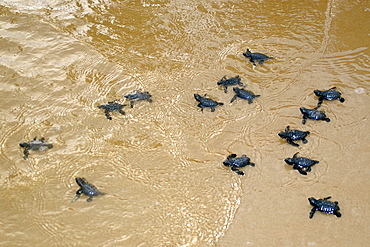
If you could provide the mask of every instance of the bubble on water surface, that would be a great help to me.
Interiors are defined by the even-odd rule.
[[[365,89],[360,87],[355,89],[354,88],[354,92],[358,94],[364,94],[365,93]]]

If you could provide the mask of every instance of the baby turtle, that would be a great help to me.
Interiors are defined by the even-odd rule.
[[[239,75],[236,76],[232,78],[227,79],[226,74],[221,80],[217,82],[217,85],[221,85],[223,88],[225,93],[227,93],[227,88],[228,86],[237,85],[244,87],[244,84],[242,83],[240,78]]]
[[[310,158],[301,157],[297,157],[298,153],[298,152],[295,154],[294,154],[293,158],[286,158],[285,161],[288,165],[293,165],[293,169],[298,170],[302,175],[306,175],[308,174],[306,173],[311,171],[311,166],[315,165],[315,164],[319,163],[319,161],[308,159]]]
[[[93,185],[89,183],[88,183],[86,179],[81,177],[76,177],[75,179],[77,184],[80,186],[80,189],[76,191],[76,194],[72,201],[73,202],[77,200],[80,196],[82,194],[83,194],[90,197],[87,200],[87,202],[91,202],[93,196],[103,195],[106,193],[99,192],[97,188]]]
[[[24,153],[24,157],[22,157],[26,160],[28,158],[29,154],[29,150],[38,150],[42,152],[43,152],[48,149],[50,149],[54,146],[53,145],[46,142],[44,137],[43,137],[40,139],[38,141],[36,136],[33,140],[27,143],[23,143],[25,142],[19,144],[21,147],[25,149],[23,153]]]
[[[215,107],[219,105],[224,105],[223,103],[214,101],[214,100],[207,98],[206,97],[206,93],[203,97],[198,94],[194,94],[195,99],[200,102],[197,106],[200,107],[202,112],[205,107],[207,107],[211,108],[211,112],[213,112],[215,111]]]
[[[319,108],[317,107],[313,109],[309,109],[302,107],[301,106],[300,110],[303,115],[302,118],[302,124],[305,124],[307,119],[311,119],[316,121],[321,120],[328,122],[330,122],[330,119],[326,117],[326,115],[324,111],[322,111],[316,110]]]
[[[256,62],[257,60],[259,64],[263,64],[267,59],[273,59],[273,57],[270,57],[266,55],[259,53],[252,53],[248,48],[247,51],[244,53],[242,54],[247,58],[249,58],[250,62],[252,62],[254,66],[256,66]]]
[[[324,100],[328,100],[330,101],[334,100],[338,100],[343,103],[345,100],[345,99],[341,97],[341,93],[336,90],[336,87],[334,87],[328,90],[322,91],[318,90],[314,90],[315,95],[319,97],[317,107],[320,107]]]
[[[312,197],[308,198],[308,199],[310,203],[313,207],[311,211],[310,210],[309,218],[311,219],[314,215],[317,210],[324,213],[329,214],[333,214],[338,217],[341,217],[341,213],[337,211],[341,209],[339,207],[337,201],[333,202],[327,200],[331,198],[331,196],[330,196],[323,199],[316,199]]]
[[[287,140],[288,143],[294,146],[298,147],[299,145],[293,142],[294,141],[298,140],[302,140],[303,144],[305,144],[308,142],[305,138],[306,136],[310,134],[310,132],[309,131],[291,130],[290,131],[290,126],[287,126],[284,132],[280,132],[278,135],[282,138]]]
[[[249,165],[253,167],[255,166],[255,164],[250,162],[250,157],[249,159],[246,155],[242,155],[242,156],[237,158],[237,156],[236,154],[232,154],[227,157],[227,160],[224,161],[223,164],[228,167],[231,167],[231,170],[235,172],[240,175],[244,175],[244,172],[241,171],[237,168],[241,168],[246,166]]]
[[[112,120],[112,118],[110,114],[110,112],[114,112],[118,111],[120,114],[124,115],[125,113],[122,109],[125,105],[120,104],[119,105],[118,100],[115,100],[111,102],[108,102],[108,104],[102,105],[97,106],[98,108],[106,110],[105,111],[105,117],[106,115],[107,119]]]
[[[254,99],[261,96],[260,95],[256,95],[252,92],[247,90],[238,88],[239,87],[234,87],[233,90],[235,93],[234,97],[231,99],[230,103],[231,103],[239,97],[243,99],[249,100],[248,101],[249,104],[253,103],[253,99]]]
[[[126,98],[130,100],[130,105],[132,109],[135,101],[146,100],[150,103],[152,102],[152,99],[149,98],[152,97],[147,91],[143,92],[140,90],[134,90],[133,92],[129,94],[124,96]]]

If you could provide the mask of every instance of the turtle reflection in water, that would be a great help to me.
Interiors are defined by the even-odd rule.
[[[38,150],[42,152],[43,152],[48,149],[50,149],[54,146],[53,145],[46,142],[44,137],[42,137],[38,141],[36,136],[33,140],[27,143],[24,142],[19,144],[21,147],[25,149],[23,153],[24,153],[24,159],[27,159],[29,155],[29,150]]]
[[[77,200],[80,196],[82,194],[83,194],[90,197],[87,200],[87,202],[91,202],[93,196],[103,195],[106,193],[99,192],[97,188],[93,185],[89,183],[88,183],[86,179],[81,177],[76,177],[75,179],[77,184],[80,186],[80,189],[76,191],[76,194],[72,201],[73,202]]]

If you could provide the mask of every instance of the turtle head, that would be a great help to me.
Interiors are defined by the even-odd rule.
[[[287,137],[287,133],[285,132],[280,132],[278,135],[280,136],[278,137],[285,138]]]
[[[251,57],[251,52],[248,48],[247,51],[244,53],[242,54],[246,57]]]
[[[194,94],[194,98],[199,101],[201,98],[202,97],[198,94]]]
[[[309,110],[303,107],[300,107],[300,110],[302,114],[308,113],[307,112],[307,110]]]
[[[221,80],[217,82],[217,85],[224,85],[225,84],[224,80]]]
[[[232,161],[227,160],[223,162],[224,165],[228,167],[234,166],[233,165]]]
[[[19,143],[20,147],[25,148],[29,148],[30,146],[30,144],[26,143],[20,143],[20,145]]]
[[[320,90],[314,90],[315,95],[319,97],[323,94],[322,93]]]
[[[285,161],[288,165],[293,165],[293,159],[291,158],[286,158]]]
[[[308,199],[308,200],[312,206],[316,206],[317,204],[317,200],[315,198],[311,197],[309,198]]]

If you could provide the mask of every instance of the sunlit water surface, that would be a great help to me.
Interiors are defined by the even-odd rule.
[[[160,1],[0,0],[0,56],[1,108],[0,157],[1,211],[0,246],[305,246],[367,246],[369,233],[369,122],[370,85],[369,43],[370,8],[365,1],[224,1],[166,0]],[[342,92],[346,102],[324,102],[322,107],[332,122],[310,121],[302,126],[299,107],[313,108],[318,103],[313,89],[328,89],[335,86]],[[151,93],[153,102],[137,102],[133,108],[124,107],[126,114],[112,113],[113,120],[108,120],[97,106],[116,99],[126,103],[123,96],[136,89],[142,89]],[[224,75],[231,77],[239,75],[249,91],[262,95],[252,103],[239,99],[230,104],[233,93],[231,86],[226,94],[217,83]],[[312,196],[317,198],[331,196],[333,201],[339,201],[342,218],[316,213],[313,219],[307,218],[311,207],[306,199]],[[78,187],[73,179],[78,176],[84,177],[106,194],[87,202],[85,195],[75,202],[71,202]],[[287,126],[312,132],[307,143],[297,148],[288,144],[276,135]],[[246,154],[256,166],[243,168],[246,176],[239,176],[221,164],[230,153]],[[283,160],[295,153],[320,161],[307,176],[301,175]],[[32,140],[35,136],[44,138],[55,146],[46,152],[31,151],[29,158],[25,161],[19,143]],[[202,114],[193,96],[195,92],[225,103],[213,112],[206,108]],[[275,57],[262,65],[254,67],[242,54],[247,48]]]

